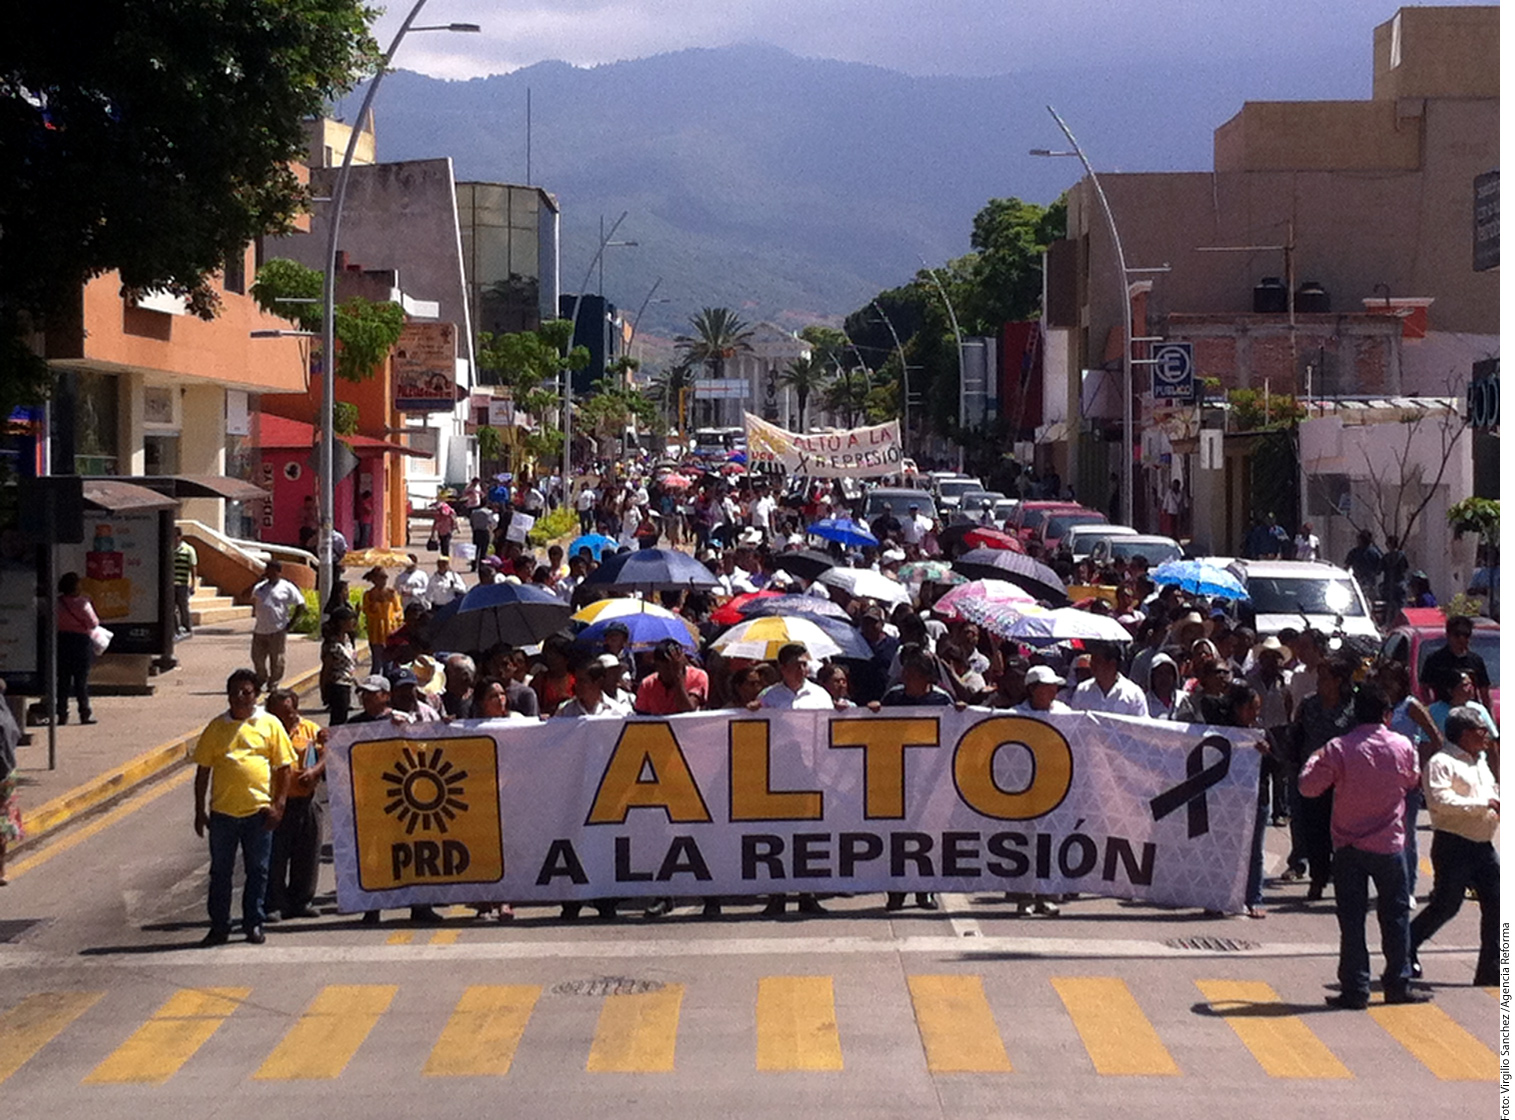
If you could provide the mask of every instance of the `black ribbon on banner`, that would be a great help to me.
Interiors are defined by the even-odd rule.
[[[1188,806],[1188,837],[1193,838],[1205,835],[1209,830],[1209,823],[1206,791],[1224,779],[1229,772],[1233,747],[1229,740],[1219,735],[1210,735],[1202,739],[1188,754],[1186,760],[1187,777],[1184,781],[1151,799],[1150,806],[1154,821],[1160,821],[1183,805]],[[1219,758],[1207,767],[1205,763],[1205,748],[1212,748],[1219,753]]]

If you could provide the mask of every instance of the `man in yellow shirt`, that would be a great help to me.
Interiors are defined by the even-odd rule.
[[[195,832],[204,838],[208,830],[211,861],[208,909],[212,927],[200,944],[209,948],[229,941],[232,880],[238,848],[242,851],[245,881],[243,896],[243,927],[248,943],[263,944],[264,901],[272,848],[272,835],[283,815],[294,751],[283,724],[255,704],[259,689],[258,677],[251,669],[237,669],[227,679],[228,710],[208,723],[195,747]],[[211,794],[207,813],[206,792]]]

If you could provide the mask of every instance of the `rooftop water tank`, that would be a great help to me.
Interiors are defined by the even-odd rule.
[[[1285,314],[1288,309],[1288,289],[1279,277],[1265,277],[1254,287],[1253,304],[1254,313],[1263,314]]]

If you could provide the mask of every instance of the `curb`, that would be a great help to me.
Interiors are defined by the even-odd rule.
[[[84,816],[112,805],[188,761],[200,734],[198,730],[160,745],[80,785],[24,814],[22,824],[27,839],[9,849],[13,852],[26,850]],[[320,670],[318,666],[285,682],[284,686],[304,694],[319,679]]]

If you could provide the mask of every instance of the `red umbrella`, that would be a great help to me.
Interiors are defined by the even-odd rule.
[[[1024,549],[1020,541],[1014,536],[990,527],[978,527],[964,534],[964,542],[971,547],[983,547],[1024,553]]]
[[[735,596],[720,608],[712,613],[710,620],[724,626],[734,626],[746,620],[746,616],[741,613],[741,608],[748,603],[764,598],[777,597],[781,592],[764,590]]]
[[[675,490],[688,489],[692,484],[692,480],[685,476],[674,473],[670,473],[659,480],[660,485],[666,489]]]

